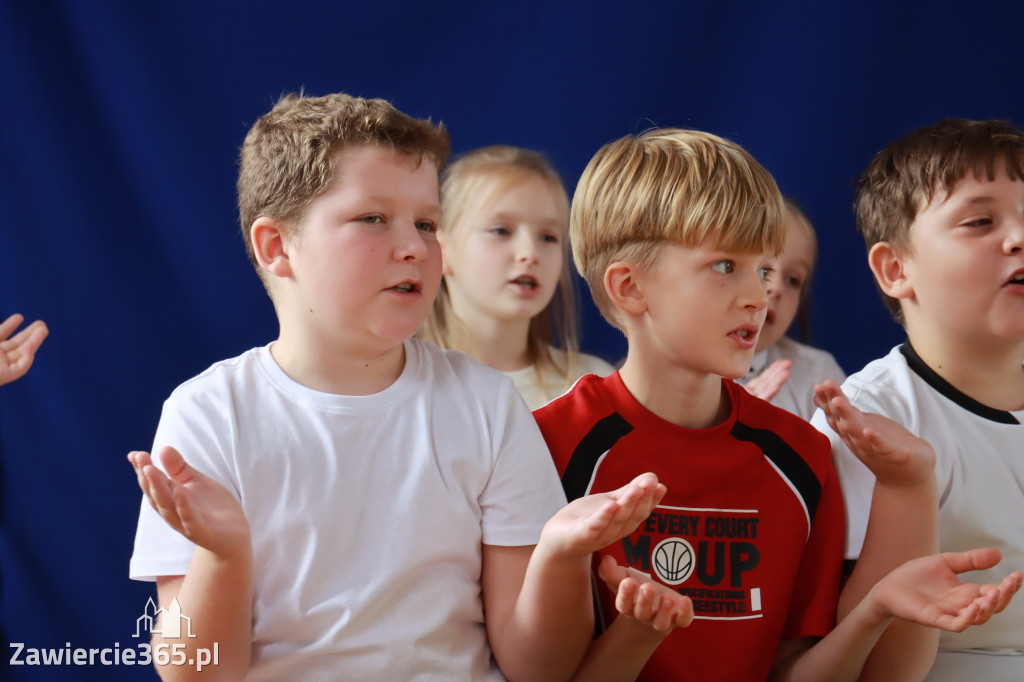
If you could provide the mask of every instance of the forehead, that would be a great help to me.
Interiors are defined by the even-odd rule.
[[[409,191],[427,191],[433,194],[437,194],[438,178],[438,170],[432,161],[386,147],[373,145],[358,145],[344,148],[335,153],[332,186],[354,188],[375,187],[395,183],[391,189],[392,193],[403,193]]]
[[[962,177],[948,190],[942,187],[937,188],[930,201],[924,196],[920,203],[919,214],[929,213],[942,213],[957,210],[966,206],[993,204],[1019,199],[1024,191],[1024,179],[1010,177],[1003,163],[996,166],[994,178],[990,179],[983,173],[980,178],[970,171]]]

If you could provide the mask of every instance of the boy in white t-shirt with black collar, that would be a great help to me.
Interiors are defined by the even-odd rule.
[[[866,586],[892,566],[936,549],[947,553],[987,544],[1002,550],[1002,571],[1024,568],[1024,211],[1024,133],[1005,122],[948,119],[916,131],[880,151],[858,182],[857,223],[867,243],[869,264],[888,307],[907,332],[908,341],[847,379],[841,390],[860,411],[884,414],[931,443],[936,451],[936,486],[931,501],[916,507],[933,516],[929,519],[912,514],[886,517],[891,544],[870,550],[872,568],[858,565],[851,578]],[[1015,601],[999,617],[961,633],[942,632],[929,680],[1024,680],[1024,602]],[[834,401],[843,402],[834,383],[819,387],[817,404],[827,409],[816,414],[812,422],[830,437],[848,516],[847,558],[861,556],[875,484],[874,477],[826,423]],[[934,657],[936,630],[918,630],[918,648],[907,647],[908,676],[922,676]],[[984,583],[997,574],[992,570],[969,574],[969,579]]]

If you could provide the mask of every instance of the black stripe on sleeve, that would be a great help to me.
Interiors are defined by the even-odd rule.
[[[568,502],[585,495],[599,459],[620,439],[634,429],[619,413],[614,413],[598,421],[580,441],[573,453],[562,476],[562,483]]]
[[[737,421],[731,432],[733,437],[739,440],[753,443],[759,447],[767,458],[777,467],[790,482],[803,500],[812,524],[822,493],[821,485],[813,471],[800,455],[777,434],[769,430],[752,428]]]

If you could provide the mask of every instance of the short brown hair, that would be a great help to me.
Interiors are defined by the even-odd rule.
[[[591,160],[581,176],[573,198],[570,219],[570,239],[576,264],[590,288],[596,305],[611,325],[621,326],[603,283],[605,272],[614,261],[632,260],[642,267],[653,266],[663,245],[671,242],[692,248],[711,239],[723,249],[741,252],[781,252],[785,238],[782,197],[772,175],[737,143],[702,131],[674,129],[655,129],[638,136],[627,136],[602,147]]]
[[[330,186],[333,179],[337,152],[348,147],[362,145],[384,146],[414,157],[419,163],[425,158],[442,170],[450,153],[449,136],[443,125],[410,117],[383,99],[366,99],[339,93],[318,97],[307,96],[301,93],[292,93],[282,97],[269,112],[260,117],[248,132],[241,150],[237,188],[240,224],[249,257],[263,278],[252,248],[249,231],[258,218],[268,216],[280,220],[288,229],[295,229],[304,217],[310,203]]]
[[[975,121],[959,118],[949,118],[919,129],[889,145],[877,153],[863,174],[858,178],[855,205],[858,227],[869,251],[877,242],[888,242],[904,251],[910,247],[910,229],[919,211],[925,207],[941,192],[951,193],[957,182],[971,173],[979,180],[984,174],[990,181],[994,179],[1000,162],[1011,179],[1024,179],[1024,133],[1004,120]],[[903,320],[900,302],[882,293],[886,305],[898,321]]]
[[[513,186],[527,178],[535,177],[547,182],[560,204],[563,220],[568,221],[568,197],[560,175],[543,154],[532,150],[506,145],[492,145],[467,152],[452,162],[445,171],[440,186],[442,217],[440,228],[442,232],[464,231],[470,228],[466,224]],[[567,247],[557,289],[548,305],[530,320],[527,342],[528,361],[539,371],[545,367],[569,377],[578,349],[573,283]],[[420,335],[442,347],[459,350],[472,354],[473,349],[462,346],[461,322],[453,311],[447,285],[443,279],[431,311],[420,331]],[[565,351],[565,363],[559,364],[551,352],[552,345]]]

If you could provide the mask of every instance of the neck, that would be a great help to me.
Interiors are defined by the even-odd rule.
[[[929,367],[958,390],[984,405],[998,410],[1013,411],[1024,409],[1024,368],[1021,363],[1024,358],[1024,342],[980,341],[976,338],[961,338],[948,333],[911,333],[912,326],[908,323],[908,332],[914,350]]]
[[[530,319],[506,321],[488,317],[470,320],[459,317],[459,323],[456,327],[456,345],[476,360],[494,369],[501,371],[512,371],[526,368],[531,364],[527,352]]]
[[[619,372],[625,386],[630,392],[645,408],[663,419],[677,425],[689,428],[709,428],[725,420],[731,408],[722,386],[722,378],[716,375],[699,372],[679,367],[666,368],[663,362],[651,363],[643,354],[630,349],[626,360]]]
[[[270,350],[274,359],[286,374],[299,384],[321,392],[342,395],[371,395],[384,390],[396,381],[401,374],[405,364],[404,346],[399,344],[382,352],[354,349],[326,348],[298,335],[288,335],[283,329],[279,339],[273,343]]]

